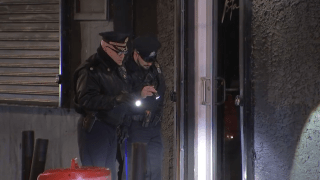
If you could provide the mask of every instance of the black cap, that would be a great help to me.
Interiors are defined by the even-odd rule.
[[[152,62],[156,60],[157,52],[161,45],[157,38],[154,36],[143,36],[141,37],[137,37],[133,42],[133,49],[137,51],[142,58],[147,62]]]
[[[108,42],[110,41],[113,42],[123,43],[129,36],[129,34],[121,33],[112,31],[110,32],[102,32],[98,34],[101,36],[102,36],[103,41]]]

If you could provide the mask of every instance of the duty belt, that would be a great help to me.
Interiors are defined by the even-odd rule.
[[[133,121],[143,121],[144,117],[144,115],[132,115],[131,117]]]

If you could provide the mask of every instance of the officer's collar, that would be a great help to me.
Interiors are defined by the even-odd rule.
[[[141,67],[134,61],[133,57],[131,57],[127,60],[126,65],[127,70],[129,73],[140,72],[143,74],[146,73],[150,71],[152,67],[148,68],[150,69],[145,69]]]
[[[134,62],[134,60],[132,56],[131,56],[127,59],[126,64],[126,68],[128,72],[134,72],[138,70],[139,70],[139,69],[138,65]]]
[[[97,55],[98,53],[99,58],[104,65],[108,67],[106,68],[110,68],[110,70],[114,70],[119,67],[121,67],[116,63],[115,63],[113,59],[102,49],[101,45],[100,45],[97,50]]]

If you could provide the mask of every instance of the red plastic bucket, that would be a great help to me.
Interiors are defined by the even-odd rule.
[[[71,168],[63,169],[58,169],[48,170],[44,172],[38,176],[37,180],[84,180],[82,179],[89,180],[111,180],[111,174],[110,170],[106,168],[94,167],[79,167],[74,158],[71,161]]]

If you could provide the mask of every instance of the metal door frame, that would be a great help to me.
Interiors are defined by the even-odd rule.
[[[202,178],[207,179],[221,179],[220,166],[218,158],[219,151],[218,146],[217,111],[214,105],[217,96],[216,91],[206,92],[210,93],[211,99],[206,106],[201,103],[201,92],[200,85],[202,76],[209,80],[210,84],[208,87],[212,90],[216,89],[215,84],[213,80],[217,77],[217,71],[213,69],[217,66],[217,58],[218,12],[218,0],[176,0],[175,9],[175,79],[175,86],[174,91],[177,92],[177,103],[175,109],[175,141],[176,139],[175,150],[174,179],[179,180],[187,179],[190,180]],[[248,0],[239,0],[239,64],[240,92],[243,102],[240,108],[242,167],[242,180],[254,179],[253,127],[251,99],[251,45],[251,29],[252,3]],[[199,40],[201,34],[205,34],[206,50],[202,49],[200,53],[197,51],[201,45]],[[203,169],[200,171],[199,164],[201,161],[206,162]],[[207,150],[198,151],[199,145]],[[208,68],[199,70],[201,65]],[[200,17],[205,18],[205,21],[201,21]],[[199,32],[200,27],[206,27]],[[188,51],[184,48],[187,43]],[[207,62],[209,58],[212,62]],[[207,59],[204,63],[203,59]],[[196,145],[194,149],[192,145]]]
[[[217,166],[213,166],[217,160],[217,132],[214,125],[216,120],[212,115],[215,108],[215,94],[213,90],[215,85],[212,81],[213,73],[213,54],[216,50],[212,51],[213,47],[216,48],[217,43],[213,44],[213,36],[217,30],[217,26],[213,31],[213,0],[177,0],[175,10],[175,76],[175,86],[174,91],[177,92],[177,100],[175,110],[175,138],[176,142],[175,147],[175,164],[174,179],[179,180],[187,179],[190,180],[206,180],[217,179]],[[183,48],[187,44],[188,51]],[[184,18],[187,13],[187,21]],[[185,34],[185,28],[189,29]],[[187,74],[185,78],[185,70]],[[188,104],[187,108],[184,104]],[[187,12],[185,15],[185,8]],[[183,24],[187,22],[187,25]]]
[[[242,100],[240,108],[240,130],[241,134],[242,174],[242,180],[254,180],[254,155],[253,142],[254,125],[252,115],[252,102],[251,95],[252,91],[251,76],[251,51],[252,53],[251,44],[251,32],[252,10],[252,2],[248,0],[239,0],[239,68],[240,90],[240,96]]]
[[[213,64],[215,60],[213,56],[213,35],[213,0],[195,0],[195,65],[195,71],[194,75],[195,81],[195,119],[194,142],[194,156],[195,160],[194,165],[194,180],[217,180],[217,134],[216,127],[214,123],[216,120],[213,116],[215,105],[215,97],[213,89],[215,89],[215,84],[213,78]]]

